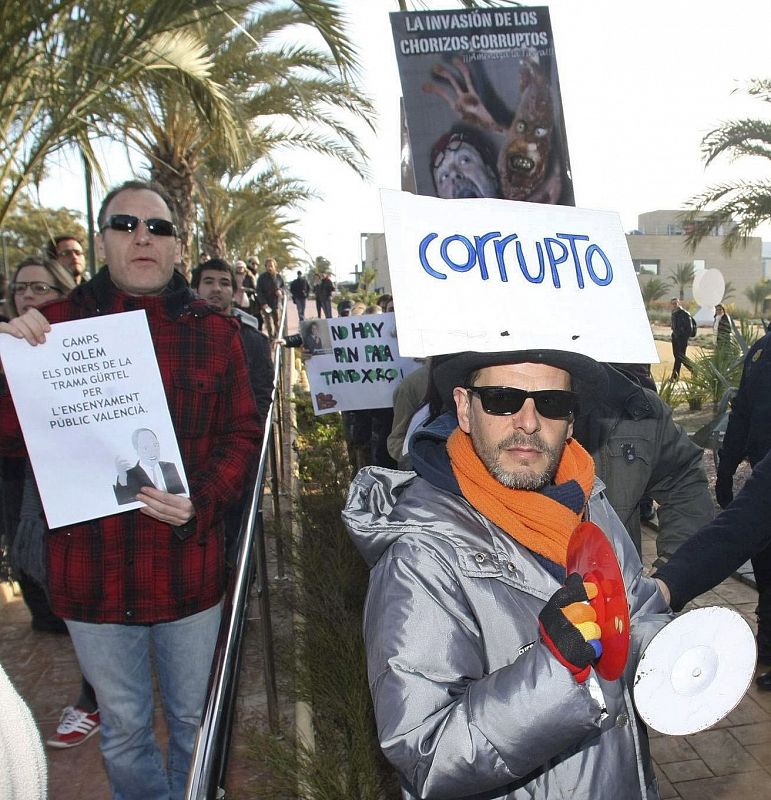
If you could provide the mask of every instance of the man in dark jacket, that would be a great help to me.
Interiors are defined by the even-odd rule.
[[[307,298],[310,293],[310,285],[299,269],[296,278],[290,282],[289,286],[292,299],[296,306],[300,323],[304,321],[305,307]]]
[[[327,318],[332,318],[332,308],[331,299],[335,289],[334,283],[328,273],[324,273],[321,277],[316,289],[316,297],[317,303],[320,307],[321,314]]]
[[[618,369],[604,363],[609,388],[605,397],[577,417],[573,434],[594,458],[596,475],[605,483],[605,492],[612,506],[623,522],[637,549],[641,553],[640,500],[650,495],[658,504],[659,532],[656,543],[658,556],[664,560],[713,517],[713,505],[702,461],[703,450],[691,442],[686,432],[673,421],[671,410],[655,392],[644,388]]]
[[[733,501],[733,478],[739,464],[746,458],[754,469],[771,449],[771,334],[766,334],[751,347],[746,356],[738,392],[731,404],[731,412],[720,452],[715,487],[715,494],[718,504],[724,509]],[[758,628],[757,639],[759,661],[771,667],[771,546],[754,553],[751,559],[759,595],[757,608]]]
[[[102,720],[102,751],[114,796],[129,800],[183,797],[219,625],[224,579],[223,516],[226,505],[239,498],[258,448],[261,429],[249,383],[237,323],[198,300],[174,268],[180,252],[169,200],[159,185],[131,181],[108,193],[99,212],[98,254],[106,265],[91,281],[76,288],[67,298],[0,325],[0,334],[10,334],[41,347],[53,323],[142,309],[146,313],[190,490],[190,498],[147,486],[136,494],[144,507],[51,531],[48,540],[48,577],[52,609],[66,621],[84,675],[95,688]],[[169,730],[169,753],[166,766],[153,734],[153,689],[150,659],[152,649]],[[21,435],[10,398],[4,395],[0,409],[0,446],[7,452],[21,447]]]
[[[690,363],[686,355],[687,344],[691,334],[691,315],[681,306],[679,298],[675,297],[671,300],[672,311],[671,316],[671,338],[674,361],[672,376],[672,380],[679,380],[681,366],[685,365],[690,371]]]
[[[213,258],[193,271],[191,285],[199,296],[223,314],[231,316],[239,321],[239,332],[246,356],[250,383],[255,399],[261,423],[265,423],[272,399],[274,384],[274,374],[270,342],[260,329],[259,320],[234,304],[234,291],[236,280],[233,266],[223,259]],[[243,498],[237,503],[230,506],[225,515],[225,548],[226,562],[229,567],[235,564],[238,551],[242,515],[245,504],[251,499],[251,487],[247,486]]]
[[[200,297],[222,313],[238,320],[240,325],[239,330],[247,361],[250,382],[261,420],[264,421],[271,402],[273,390],[273,367],[270,342],[260,329],[259,320],[233,304],[236,281],[233,268],[225,259],[213,258],[193,270],[191,285]]]

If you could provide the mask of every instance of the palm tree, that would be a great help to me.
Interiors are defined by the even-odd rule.
[[[649,279],[641,282],[641,292],[645,308],[649,310],[652,305],[668,293],[667,282],[655,277]]]
[[[722,301],[723,302],[733,298],[735,295],[736,289],[730,281],[726,281],[723,294]]]
[[[762,177],[755,180],[743,180],[729,181],[710,187],[701,194],[691,199],[688,204],[694,209],[686,215],[685,222],[688,230],[686,244],[694,250],[700,241],[721,226],[728,226],[723,246],[729,253],[754,232],[761,223],[771,220],[771,180]],[[706,166],[724,153],[734,160],[744,156],[753,156],[768,159],[764,163],[767,168],[771,157],[771,122],[761,119],[743,119],[724,123],[707,134],[702,141],[702,149]],[[749,82],[746,91],[749,95],[767,103],[771,102],[771,79],[756,79]]]
[[[148,159],[151,177],[163,184],[172,196],[180,222],[183,261],[191,248],[195,193],[203,197],[203,186],[211,187],[212,174],[222,175],[221,185],[233,189],[242,181],[249,187],[251,165],[258,164],[259,174],[265,174],[267,157],[279,146],[303,147],[337,158],[363,174],[363,151],[355,134],[344,120],[352,116],[371,124],[372,106],[353,86],[347,74],[354,66],[353,51],[343,31],[342,18],[333,0],[294,0],[294,8],[279,7],[273,0],[261,0],[256,14],[244,9],[240,15],[222,15],[188,31],[205,38],[213,63],[208,87],[220,102],[209,104],[216,116],[201,120],[200,109],[191,105],[188,91],[162,77],[138,86],[121,112],[112,134],[124,137]],[[272,44],[293,26],[322,24],[330,37],[334,33],[338,41],[337,51],[325,52],[308,46]],[[224,235],[211,219],[206,226],[221,248]]]
[[[753,305],[753,318],[758,316],[759,307],[771,293],[771,283],[766,280],[761,280],[752,286],[745,289],[744,294]]]
[[[272,213],[264,223],[260,232],[259,244],[255,248],[264,264],[265,257],[273,257],[282,268],[293,268],[305,260],[296,254],[301,250],[301,240],[292,228],[298,224],[298,220],[287,218],[277,213]]]
[[[237,121],[230,98],[209,72],[199,86],[198,103],[192,103],[189,88],[162,75],[154,75],[148,80],[118,91],[114,98],[116,114],[101,130],[105,135],[120,135],[148,159],[150,178],[164,186],[171,197],[177,219],[183,259],[186,263],[192,240],[192,225],[194,217],[193,193],[202,150],[208,146],[216,147],[236,163],[242,154]],[[189,29],[179,35],[186,39],[190,50],[194,48],[212,64],[205,44]]]
[[[187,80],[191,88],[203,77],[208,65],[200,52],[190,53],[175,33],[195,20],[203,20],[214,11],[219,14],[235,6],[234,0],[135,0],[128,14],[124,0],[32,0],[24,3],[0,0],[0,201],[0,225],[26,184],[42,174],[46,157],[65,144],[78,140],[96,171],[98,166],[88,139],[88,130],[105,113],[107,97],[121,86],[131,86],[150,73]]]
[[[684,296],[685,288],[693,283],[694,277],[694,268],[692,263],[688,262],[678,263],[668,279],[669,284],[678,289],[679,300],[684,300]]]
[[[329,273],[331,270],[331,263],[326,257],[322,256],[317,256],[314,260],[314,267],[316,272],[321,274],[325,273]]]
[[[199,204],[202,214],[203,246],[208,255],[224,257],[248,253],[258,253],[266,250],[260,239],[264,226],[275,228],[282,211],[295,206],[311,197],[310,192],[302,183],[283,177],[272,171],[266,171],[236,187],[226,187],[214,176],[206,182],[199,174],[199,183],[204,189],[199,195]],[[253,232],[249,245],[244,248],[244,233],[250,227]]]

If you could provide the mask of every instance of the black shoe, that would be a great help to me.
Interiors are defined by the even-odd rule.
[[[759,690],[767,691],[771,691],[771,672],[761,673],[756,679],[755,682]]]

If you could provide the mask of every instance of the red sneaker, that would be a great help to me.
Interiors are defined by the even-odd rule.
[[[89,713],[77,707],[67,706],[62,712],[58,726],[54,735],[45,743],[52,748],[70,748],[81,744],[99,730],[100,722],[99,710]]]

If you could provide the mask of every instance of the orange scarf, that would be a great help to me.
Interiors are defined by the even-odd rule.
[[[527,548],[561,565],[565,566],[568,541],[582,517],[563,504],[536,491],[510,489],[501,484],[490,474],[474,449],[470,435],[457,428],[448,439],[447,448],[453,471],[465,499],[478,511]],[[587,500],[594,481],[594,461],[577,441],[570,439],[565,445],[554,480],[556,486],[572,480],[577,482]]]

